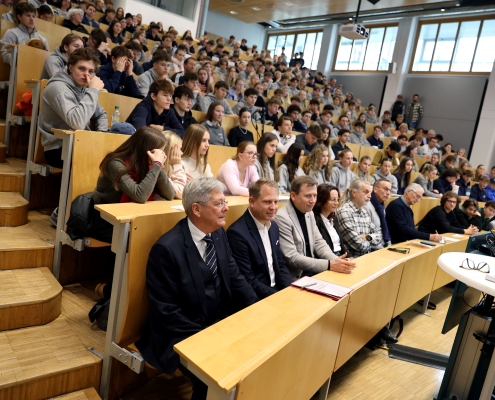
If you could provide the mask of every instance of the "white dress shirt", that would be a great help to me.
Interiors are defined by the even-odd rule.
[[[205,256],[207,245],[207,243],[203,240],[205,236],[208,236],[200,230],[191,222],[189,218],[186,220],[188,221],[188,225],[192,238],[192,239],[196,246],[200,254],[201,258],[205,261]]]
[[[326,228],[330,235],[333,245],[333,252],[336,253],[341,251],[340,237],[339,236],[334,227],[334,225],[333,220],[330,220],[325,217],[321,214],[320,214],[322,221],[323,221]]]
[[[438,153],[438,149],[435,147],[432,149],[429,148],[428,144],[426,144],[422,146],[422,148],[423,154],[428,155],[431,157],[433,154]]]
[[[261,238],[265,251],[268,264],[269,274],[270,275],[271,287],[275,287],[275,275],[273,267],[273,258],[271,244],[269,234],[269,230],[271,226],[271,222],[269,221],[264,225],[259,222],[252,214],[250,210],[249,212],[255,223]]]

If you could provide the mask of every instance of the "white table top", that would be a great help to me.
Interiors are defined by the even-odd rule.
[[[438,266],[448,274],[469,286],[479,290],[490,295],[495,296],[495,283],[489,281],[485,279],[487,274],[479,271],[461,268],[460,267],[461,264],[467,257],[474,262],[476,266],[481,262],[485,262],[489,265],[491,274],[495,274],[495,258],[477,254],[467,253],[452,252],[443,254],[437,259]],[[467,265],[466,261],[463,265]]]

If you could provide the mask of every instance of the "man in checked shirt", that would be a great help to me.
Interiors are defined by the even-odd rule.
[[[350,185],[341,198],[339,207],[336,212],[344,244],[349,256],[356,258],[375,250],[383,248],[384,245],[381,230],[373,224],[369,215],[363,208],[370,201],[372,190],[368,182],[361,180],[354,180]]]

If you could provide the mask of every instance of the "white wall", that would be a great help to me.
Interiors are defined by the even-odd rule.
[[[259,50],[265,47],[266,29],[262,26],[256,23],[248,24],[236,19],[215,11],[208,9],[205,31],[212,33],[227,39],[233,34],[239,42],[243,38],[248,40],[248,46],[252,46],[253,44],[257,44]]]
[[[122,7],[126,13],[128,12],[134,15],[138,14],[142,15],[144,24],[148,24],[152,21],[157,22],[162,22],[165,30],[170,26],[172,26],[182,35],[186,30],[190,30],[195,35],[200,18],[199,13],[201,0],[196,0],[196,8],[194,14],[194,19],[186,18],[140,1],[132,0],[114,0],[114,8]],[[182,2],[187,4],[187,1]]]

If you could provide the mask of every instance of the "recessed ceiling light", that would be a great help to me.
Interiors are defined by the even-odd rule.
[[[261,9],[257,7],[252,7],[252,9],[256,11],[260,11]]]
[[[231,14],[238,14],[238,13],[234,11],[230,11]]]
[[[444,12],[445,10],[446,9],[441,9],[441,12]]]

